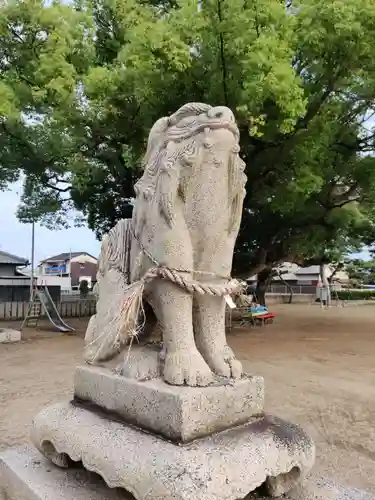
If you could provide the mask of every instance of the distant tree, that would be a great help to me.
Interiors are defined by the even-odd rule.
[[[346,261],[345,269],[348,274],[350,279],[358,282],[358,284],[369,285],[375,285],[375,258],[367,261],[360,259],[350,259]]]
[[[82,298],[86,298],[89,292],[89,284],[87,280],[81,280],[79,286],[80,295]]]

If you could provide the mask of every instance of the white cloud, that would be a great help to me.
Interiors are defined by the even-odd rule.
[[[20,189],[19,185],[15,185],[8,191],[0,192],[0,249],[31,260],[31,224],[21,224],[17,219],[16,212],[20,199]],[[93,232],[87,228],[73,228],[56,231],[51,231],[37,224],[35,227],[35,263],[49,256],[63,252],[76,251],[84,251],[98,257],[100,249],[100,243],[97,241]]]

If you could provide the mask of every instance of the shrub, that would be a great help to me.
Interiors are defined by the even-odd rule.
[[[340,300],[375,300],[375,290],[368,290],[354,289],[356,290],[350,289],[352,290],[337,290],[337,295]],[[332,295],[332,296],[333,301],[336,297],[336,295],[335,291]]]
[[[79,289],[81,297],[85,297],[88,295],[89,291],[89,285],[87,280],[82,280],[79,285]]]

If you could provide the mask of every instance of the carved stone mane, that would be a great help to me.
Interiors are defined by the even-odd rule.
[[[128,249],[130,244],[131,234],[129,230],[130,220],[126,219],[122,219],[105,235],[102,241],[100,254],[98,261],[98,269],[97,282],[99,282],[101,277],[110,269],[115,269],[128,277],[129,271],[129,253]]]
[[[201,144],[205,148],[210,149],[212,145],[210,139],[211,131],[217,129],[228,129],[234,136],[237,144],[233,147],[228,166],[228,189],[231,211],[228,231],[232,231],[241,216],[246,177],[244,173],[245,163],[239,158],[239,131],[232,114],[226,107],[214,107],[200,103],[191,103],[182,107],[175,113],[169,117],[163,117],[156,122],[150,131],[147,149],[144,159],[144,174],[134,187],[137,199],[142,201],[142,206],[157,198],[160,212],[171,228],[173,224],[174,212],[174,201],[177,193],[184,201],[188,187],[186,169],[193,169],[199,159]],[[137,213],[135,219],[134,230],[137,235],[141,234],[145,219],[144,209],[142,213]],[[198,141],[197,136],[202,136],[204,141]]]

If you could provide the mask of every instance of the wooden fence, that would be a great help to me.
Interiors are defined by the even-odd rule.
[[[72,300],[57,302],[56,305],[58,311],[61,317],[88,317],[96,313],[96,299],[79,299],[79,298],[74,301]],[[28,308],[28,302],[0,302],[0,320],[21,320],[25,318]]]

